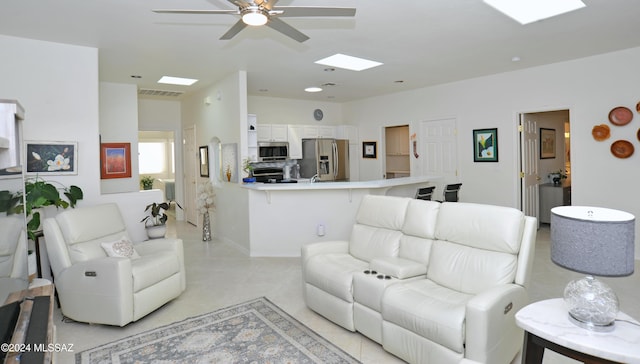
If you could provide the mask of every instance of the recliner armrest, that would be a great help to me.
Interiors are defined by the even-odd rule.
[[[321,242],[309,243],[302,246],[301,251],[302,260],[303,264],[311,257],[316,255],[323,254],[348,253],[349,249],[348,242],[346,241],[330,241],[326,242]]]
[[[153,254],[155,252],[168,250],[173,252],[178,259],[179,260],[181,276],[181,288],[184,292],[186,288],[186,279],[184,259],[183,243],[182,239],[176,238],[163,238],[159,239],[154,239],[136,243],[134,243],[134,247],[141,256]]]
[[[503,341],[522,342],[522,330],[517,327],[515,321],[515,313],[527,304],[528,298],[525,288],[516,284],[507,284],[494,287],[475,296],[466,305],[466,341],[465,357],[476,361],[488,363],[509,362],[513,359],[511,355],[516,353],[505,352],[502,347],[513,347]]]
[[[406,279],[426,275],[427,271],[427,268],[425,264],[407,259],[396,257],[381,257],[372,259],[370,263],[370,268],[380,273],[386,274],[398,279]]]

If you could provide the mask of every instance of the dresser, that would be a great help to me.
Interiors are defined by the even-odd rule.
[[[551,214],[550,211],[553,207],[560,206],[571,205],[571,186],[570,181],[566,180],[563,183],[559,184],[548,183],[539,185],[539,221],[542,223],[550,223],[550,218]]]

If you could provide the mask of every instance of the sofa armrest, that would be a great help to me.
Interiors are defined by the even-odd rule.
[[[302,246],[301,251],[301,256],[303,264],[310,258],[315,255],[324,254],[349,253],[348,241],[329,241],[327,242],[321,242],[309,243]]]
[[[515,284],[507,284],[494,287],[475,296],[466,305],[466,352],[465,357],[472,360],[488,363],[510,362],[520,349],[523,341],[523,331],[515,324],[515,314],[528,303],[528,297],[526,291],[522,286]]]
[[[396,257],[381,257],[372,259],[370,263],[370,268],[376,271],[393,277],[399,279],[406,279],[426,275],[427,271],[427,266],[423,263],[421,263],[407,259]]]

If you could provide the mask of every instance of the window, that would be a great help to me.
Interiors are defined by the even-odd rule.
[[[139,160],[139,174],[157,174],[166,173],[166,157],[165,142],[141,142],[138,144]]]

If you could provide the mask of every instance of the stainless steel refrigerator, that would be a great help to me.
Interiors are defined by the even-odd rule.
[[[303,157],[300,163],[300,173],[302,178],[312,178],[317,175],[316,181],[349,181],[349,141],[338,139],[323,139],[302,139],[302,153]]]

